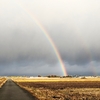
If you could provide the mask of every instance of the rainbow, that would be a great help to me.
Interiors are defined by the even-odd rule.
[[[22,4],[17,2],[18,5],[30,16],[41,30],[45,36],[48,40],[52,47],[54,51],[61,66],[62,71],[64,76],[67,76],[68,75],[63,61],[60,55],[60,53],[59,53],[57,48],[55,44],[50,36],[48,32],[42,24],[37,18],[36,16],[35,18],[35,16],[31,11],[26,8],[27,7],[22,6]]]

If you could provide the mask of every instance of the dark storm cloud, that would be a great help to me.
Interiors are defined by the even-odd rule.
[[[34,18],[34,14],[35,16],[47,31],[50,36],[55,44],[62,58],[69,73],[81,73],[86,74],[91,73],[90,69],[87,66],[91,66],[91,62],[96,62],[94,63],[93,64],[97,70],[99,65],[100,59],[100,48],[99,44],[100,38],[100,33],[99,35],[100,30],[99,25],[100,27],[100,13],[99,15],[100,9],[100,2],[99,0],[93,1],[95,0],[87,0],[89,1],[83,0],[72,0],[68,1],[64,0],[63,1],[57,0],[51,0],[49,1],[45,0],[41,1],[31,0],[30,1],[26,0],[9,0],[11,1],[3,0],[5,1],[0,1],[1,6],[0,11],[0,66],[0,70],[2,70],[2,74],[14,74],[28,74],[26,75],[32,74],[36,75],[39,73],[44,75],[49,74],[61,74],[62,70],[61,70],[59,62],[52,46],[41,29],[35,22],[36,19]],[[100,72],[96,72],[99,74]],[[77,70],[72,70],[75,69]]]

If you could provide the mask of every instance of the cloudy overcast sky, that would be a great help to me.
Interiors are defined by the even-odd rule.
[[[100,0],[0,0],[0,75],[32,75],[36,76],[40,74],[41,75],[48,75],[52,74],[63,75],[63,72],[61,67],[54,50],[48,39],[43,32],[39,26],[36,22],[36,19],[48,33],[57,48],[62,59],[65,65],[67,73],[73,75],[100,75],[100,43],[99,45],[100,39]]]

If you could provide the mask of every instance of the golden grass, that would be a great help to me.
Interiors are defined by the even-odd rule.
[[[7,80],[6,78],[0,78],[0,89],[2,87]]]
[[[35,87],[27,86],[28,85],[24,86],[20,83],[26,82],[25,83],[31,82],[30,83],[32,82],[35,83],[33,82],[39,83],[43,82],[44,84],[44,82],[48,84],[52,82],[56,83],[56,82],[60,83],[58,82],[73,82],[77,81],[81,82],[90,81],[100,81],[100,78],[94,77],[96,78],[87,77],[86,79],[76,78],[12,78],[13,80],[14,81],[21,87],[25,89],[30,92],[33,96],[35,96],[40,100],[100,100],[100,88],[69,88],[67,87],[63,89],[53,89],[42,87],[37,87],[39,88]]]
[[[86,79],[76,78],[26,78],[22,77],[24,78],[12,78],[12,80],[19,82],[60,82],[73,81],[100,81],[100,78],[89,78],[87,77]]]

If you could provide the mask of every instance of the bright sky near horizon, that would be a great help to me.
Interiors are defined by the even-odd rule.
[[[100,0],[8,0],[1,0],[0,3],[0,75],[48,75],[52,74],[63,75],[63,72],[59,61],[52,45],[48,39],[45,35],[41,27],[46,30],[48,34],[51,38],[56,47],[56,48],[60,55],[63,62],[68,73],[69,74],[76,75],[74,74],[83,75],[100,75],[100,48],[99,44],[100,38],[100,4]],[[36,21],[36,20],[38,20],[39,25]],[[40,28],[39,24],[42,24]]]

